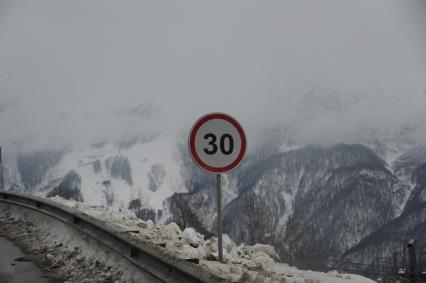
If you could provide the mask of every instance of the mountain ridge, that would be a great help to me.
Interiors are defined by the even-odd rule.
[[[388,164],[383,156],[374,152],[368,145],[339,143],[331,146],[298,146],[281,152],[282,144],[268,144],[268,155],[261,157],[256,152],[262,152],[262,147],[249,154],[239,169],[223,177],[224,191],[224,232],[229,234],[237,243],[246,242],[251,243],[260,242],[274,245],[284,260],[305,268],[319,268],[324,264],[330,266],[333,260],[341,258],[358,258],[348,256],[355,247],[403,215],[407,203],[415,201],[423,190],[412,184],[420,181],[409,175],[419,171],[418,167],[426,156],[425,152],[417,148],[401,153],[393,164]],[[155,221],[163,222],[174,221],[182,226],[193,226],[207,235],[214,235],[216,219],[215,208],[215,181],[212,176],[199,170],[192,162],[183,145],[174,146],[160,134],[153,138],[133,143],[123,148],[106,142],[93,147],[64,151],[59,161],[55,159],[48,169],[35,166],[27,177],[28,171],[15,167],[17,172],[9,172],[6,176],[20,175],[21,182],[16,182],[16,178],[5,179],[7,187],[20,187],[29,192],[43,196],[50,195],[61,183],[60,179],[73,169],[81,179],[81,199],[90,204],[107,205],[117,210],[129,209],[131,201],[138,200],[139,207],[131,207],[141,217],[148,217]],[[22,181],[32,175],[38,186]],[[423,207],[411,205],[412,209],[422,211]],[[36,153],[37,159],[48,160]],[[160,144],[168,151],[161,150]],[[8,171],[14,171],[12,165]],[[188,218],[179,223],[179,219]]]

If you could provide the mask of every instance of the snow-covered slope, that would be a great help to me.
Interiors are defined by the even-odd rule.
[[[140,199],[145,209],[152,209],[157,215],[159,210],[164,210],[163,202],[176,191],[185,191],[180,174],[180,161],[175,144],[170,143],[170,139],[161,134],[157,134],[144,140],[132,140],[126,146],[114,143],[102,143],[71,148],[58,152],[51,152],[25,153],[19,154],[16,158],[18,166],[13,166],[13,162],[7,162],[8,170],[6,177],[6,189],[14,184],[19,186],[25,191],[38,195],[45,196],[60,183],[63,177],[73,170],[81,179],[81,196],[85,203],[99,205],[107,205],[116,210],[127,209],[131,200]]]
[[[342,144],[328,148],[310,147],[286,152],[256,163],[241,174],[238,183],[240,194],[225,209],[225,229],[236,241],[253,242],[265,241],[274,245],[287,260],[311,268],[325,263],[330,259],[338,259],[342,253],[368,235],[399,215],[399,209],[410,190],[385,167],[385,163],[372,151],[363,145],[346,145]]]
[[[395,252],[398,259],[398,263],[402,268],[402,262],[403,248],[409,239],[415,239],[420,250],[419,258],[419,262],[424,263],[424,252],[423,248],[426,244],[426,166],[426,148],[422,147],[412,150],[399,157],[394,164],[396,174],[402,178],[407,179],[413,188],[400,216],[387,223],[370,235],[366,237],[358,244],[346,252],[344,256],[345,260],[361,261],[367,263],[371,263],[376,257],[391,258]],[[420,264],[420,268],[426,267]]]

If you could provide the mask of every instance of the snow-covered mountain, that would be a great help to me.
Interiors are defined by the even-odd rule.
[[[287,130],[273,130],[259,147],[249,154],[239,169],[232,173],[223,176],[224,192],[224,231],[237,242],[273,244],[284,260],[303,268],[319,269],[334,266],[334,261],[342,258],[369,263],[377,256],[379,246],[385,250],[384,255],[389,256],[400,243],[392,235],[396,233],[407,233],[419,237],[424,217],[424,168],[426,154],[424,149],[405,150],[409,146],[389,144],[386,139],[380,143],[348,144],[338,144],[331,146],[299,146],[289,138]],[[132,210],[140,218],[163,222],[174,221],[183,228],[191,226],[208,235],[215,234],[216,214],[215,176],[204,173],[193,164],[183,143],[176,144],[171,138],[158,132],[143,138],[130,140],[124,143],[106,142],[54,151],[39,151],[6,155],[4,169],[6,189],[14,191],[24,191],[47,197],[56,195],[90,204],[108,206],[116,210]]]
[[[420,194],[413,183],[410,172],[418,171],[424,153],[420,150],[409,150],[409,145],[401,143],[391,143],[387,140],[376,140],[378,143],[352,144],[340,144],[325,147],[311,146],[296,146],[291,144],[272,146],[268,142],[267,147],[248,156],[239,170],[227,176],[225,182],[228,194],[225,200],[224,229],[235,241],[252,243],[261,242],[271,244],[277,248],[282,258],[291,263],[304,268],[325,269],[343,265],[335,263],[344,259],[346,253],[396,219],[403,217],[409,206],[412,206],[414,196]],[[193,168],[193,164],[189,161],[183,163],[186,174],[186,181],[191,192],[172,197],[171,202],[181,220],[182,212],[191,216],[189,226],[201,227],[211,231],[215,223],[215,193],[213,179]],[[362,258],[349,258],[352,262],[369,264],[377,259],[380,253],[374,252]],[[391,256],[396,249],[391,245],[386,256]],[[413,209],[421,215],[421,204]],[[397,230],[385,231],[390,235]],[[188,204],[186,208],[181,203]],[[361,272],[362,266],[357,266]]]
[[[415,239],[419,248],[419,262],[424,262],[424,248],[426,244],[426,160],[426,147],[421,147],[409,151],[398,158],[393,165],[395,174],[401,179],[405,179],[411,188],[409,197],[400,215],[387,223],[363,239],[356,245],[349,249],[343,256],[347,261],[360,261],[368,263],[372,263],[375,257],[388,258],[392,257],[395,252],[397,254],[398,264],[402,265],[402,260],[403,248],[410,239]]]
[[[67,148],[61,151],[49,151],[20,153],[15,155],[8,155],[5,161],[5,187],[28,192],[43,196],[49,196],[53,193],[57,193],[62,196],[68,198],[66,190],[74,190],[85,203],[109,206],[114,209],[128,209],[131,200],[139,199],[145,208],[151,209],[157,215],[159,210],[163,211],[163,201],[170,196],[177,190],[183,187],[180,172],[180,161],[178,157],[176,147],[168,143],[168,139],[159,134],[143,140],[133,140],[126,145],[113,143],[102,143],[72,148]],[[80,184],[74,184],[73,188],[66,184],[71,176]]]

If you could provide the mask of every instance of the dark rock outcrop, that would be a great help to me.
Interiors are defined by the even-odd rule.
[[[147,175],[148,175],[149,183],[148,187],[152,192],[156,192],[158,189],[163,183],[164,179],[166,175],[165,165],[161,163],[157,163],[152,166],[150,172],[149,171]]]
[[[61,197],[65,199],[78,201],[79,202],[83,202],[83,199],[81,193],[81,178],[77,172],[73,170],[69,172],[65,175],[65,176],[60,184],[50,192],[47,195],[47,197],[52,197],[57,196]]]
[[[16,184],[12,184],[12,186],[11,184],[8,190],[10,192],[24,193],[26,191],[24,190],[26,189],[22,188]]]
[[[18,169],[23,183],[27,191],[32,192],[36,189],[36,187],[42,183],[48,171],[56,165],[62,158],[64,154],[64,151],[41,151],[43,152],[27,153],[23,153],[18,155],[17,160]]]
[[[132,175],[130,163],[127,157],[123,156],[115,156],[117,157],[113,157],[109,158],[105,161],[107,170],[109,170],[112,177],[115,178],[125,180],[129,185],[133,185]]]
[[[95,174],[99,174],[100,173],[102,169],[102,165],[100,161],[101,160],[95,160],[97,161],[93,162],[92,167],[93,165],[93,170]]]

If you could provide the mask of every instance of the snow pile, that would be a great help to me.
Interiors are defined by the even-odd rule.
[[[117,266],[109,265],[100,260],[86,258],[81,248],[67,246],[53,240],[49,232],[38,227],[27,221],[21,219],[5,216],[7,217],[0,217],[0,225],[2,229],[0,236],[9,238],[25,252],[25,256],[15,259],[15,261],[30,261],[34,262],[43,269],[48,278],[52,279],[53,282],[77,283],[108,282],[127,282],[123,280],[123,273]]]
[[[192,228],[186,228],[183,232],[174,222],[167,225],[156,224],[149,220],[143,221],[128,214],[115,212],[106,207],[89,205],[67,200],[55,196],[51,200],[76,209],[123,232],[127,232],[130,238],[156,246],[172,256],[198,264],[207,271],[234,282],[273,282],[292,283],[300,282],[319,283],[323,282],[332,283],[368,283],[375,282],[361,276],[349,274],[340,274],[335,271],[325,273],[310,271],[303,271],[279,262],[279,256],[272,246],[260,244],[252,246],[242,244],[238,246],[228,235],[223,235],[224,263],[218,262],[217,237],[206,240],[202,234],[198,233]]]

